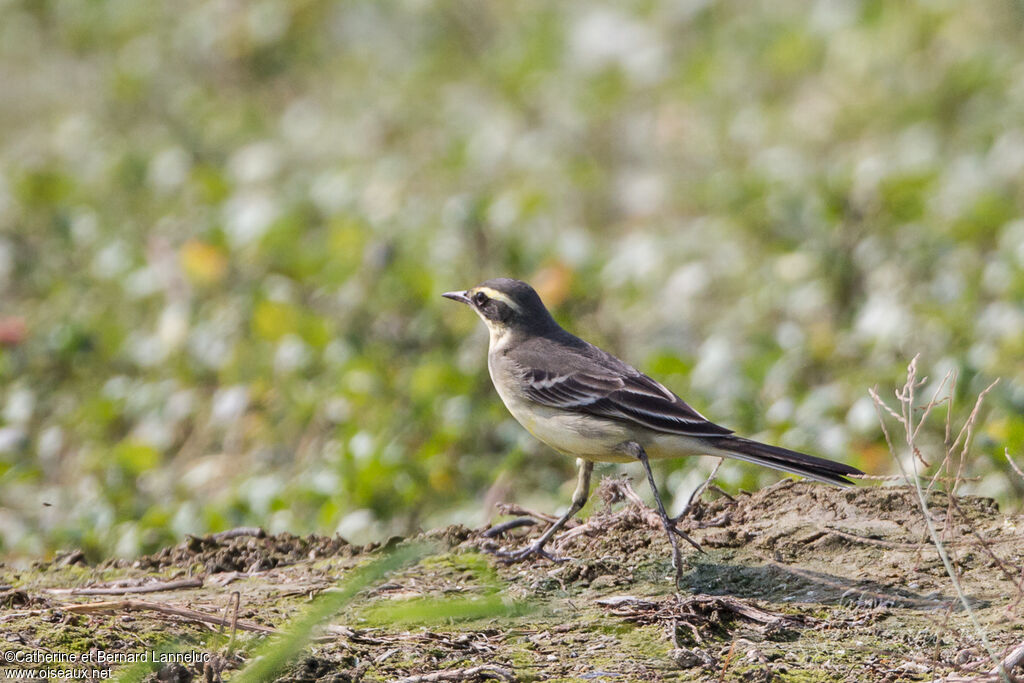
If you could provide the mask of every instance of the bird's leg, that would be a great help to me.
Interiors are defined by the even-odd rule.
[[[625,445],[626,451],[639,460],[644,468],[657,505],[659,515],[673,550],[673,567],[675,571],[675,580],[677,588],[682,585],[682,560],[676,536],[678,535],[695,547],[699,551],[704,552],[699,545],[686,534],[676,527],[676,521],[669,517],[664,506],[652,472],[646,452],[641,445],[635,442],[630,442]]]
[[[594,466],[593,462],[578,457],[577,462],[578,472],[577,485],[572,497],[570,508],[546,530],[536,541],[525,548],[517,551],[499,551],[495,554],[506,562],[522,561],[533,555],[537,555],[553,561],[563,561],[567,558],[559,558],[546,551],[544,547],[557,532],[584,506],[589,496],[592,470]]]

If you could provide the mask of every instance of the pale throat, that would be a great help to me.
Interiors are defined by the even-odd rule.
[[[499,351],[503,350],[508,344],[511,339],[511,330],[506,326],[501,326],[493,324],[489,320],[487,325],[489,333],[489,348],[490,352]]]

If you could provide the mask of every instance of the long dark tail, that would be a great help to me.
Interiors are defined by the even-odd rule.
[[[849,486],[855,484],[843,475],[862,475],[862,471],[845,464],[766,444],[731,435],[715,438],[713,442],[718,450],[718,454],[757,464],[827,483],[843,486]]]

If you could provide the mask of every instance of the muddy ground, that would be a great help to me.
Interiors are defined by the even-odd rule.
[[[575,528],[554,550],[573,559],[557,565],[543,559],[505,566],[484,551],[496,545],[519,547],[543,529],[535,523],[489,539],[479,530],[451,527],[424,534],[438,545],[428,559],[377,582],[338,614],[276,680],[333,682],[410,680],[678,681],[701,680],[808,681],[885,681],[977,678],[994,667],[989,651],[1002,658],[1024,640],[1024,610],[1021,587],[1024,556],[1023,516],[1004,516],[990,499],[931,494],[929,504],[972,611],[965,610],[928,534],[913,490],[892,487],[840,489],[788,480],[766,489],[698,504],[686,527],[707,552],[700,554],[684,544],[683,589],[674,589],[669,544],[648,510],[621,499],[622,487],[608,480],[586,523]],[[30,655],[110,657],[111,653],[175,652],[209,661],[161,664],[147,680],[186,681],[231,680],[273,630],[309,608],[311,600],[383,550],[350,545],[340,538],[246,535],[232,537],[191,539],[152,556],[89,567],[74,553],[24,572],[0,565],[0,645],[10,669],[48,671],[119,667],[105,663],[26,663]],[[177,589],[135,593],[169,582]],[[217,619],[235,620],[234,629],[209,623]]]

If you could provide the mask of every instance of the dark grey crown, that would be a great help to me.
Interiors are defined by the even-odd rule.
[[[510,278],[494,278],[481,283],[478,288],[490,288],[505,295],[519,307],[518,311],[510,312],[508,322],[515,324],[527,324],[531,326],[547,327],[551,325],[557,326],[538,294],[528,283]]]

